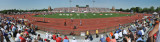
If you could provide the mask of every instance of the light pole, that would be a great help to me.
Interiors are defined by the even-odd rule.
[[[72,11],[71,10],[71,4],[72,0],[69,0],[70,4],[70,9],[69,7],[68,12]]]
[[[97,10],[95,8],[94,10],[95,6],[94,8],[95,4],[94,6],[95,3],[95,0],[92,0],[93,4],[93,7],[94,11],[93,12]]]

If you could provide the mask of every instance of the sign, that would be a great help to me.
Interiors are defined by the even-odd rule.
[[[81,36],[85,36],[85,32],[81,32]]]

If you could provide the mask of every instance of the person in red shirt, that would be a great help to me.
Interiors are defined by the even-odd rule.
[[[110,36],[109,38],[107,34],[106,39],[106,41],[109,42],[111,41]]]
[[[113,36],[113,34],[114,33],[110,32],[110,35]]]
[[[30,34],[28,32],[26,28],[24,33],[28,35]]]
[[[57,35],[53,34],[53,40],[56,40],[56,36]]]
[[[69,38],[65,35],[64,39],[62,40],[67,39]]]
[[[56,42],[61,42],[62,38],[60,37],[59,36],[56,40]]]
[[[21,42],[26,42],[26,39],[22,37],[24,35],[22,35],[18,38],[20,38]]]
[[[12,23],[11,28],[12,29],[14,25]]]

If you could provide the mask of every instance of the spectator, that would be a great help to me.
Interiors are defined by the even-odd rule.
[[[4,40],[2,31],[0,29],[0,42],[3,42]]]
[[[62,39],[59,35],[56,39],[56,42],[61,42],[62,40]]]
[[[64,39],[65,39],[69,40],[67,36],[65,35]]]
[[[103,36],[104,35],[101,35],[100,42],[105,42],[105,40]]]
[[[123,35],[127,35],[127,32],[124,28],[123,31]]]
[[[46,37],[48,39],[49,39],[49,35],[47,30]]]
[[[69,40],[65,38],[63,41],[64,42],[69,42]]]
[[[26,40],[23,36],[23,34],[21,34],[21,36],[19,38],[21,42],[26,42]]]
[[[19,38],[20,36],[21,31],[19,31],[16,36],[16,38]]]
[[[38,34],[37,39],[38,41],[42,41],[42,37],[41,39],[40,34]]]
[[[109,42],[111,41],[110,37],[107,35],[106,37],[106,41]]]
[[[154,34],[157,33],[158,34],[156,40],[156,42],[159,42],[160,40],[160,30],[159,26],[160,28],[160,23],[157,23],[153,29],[149,34],[149,36],[151,39],[149,40],[153,41],[153,39],[152,39]]]
[[[122,32],[123,31],[119,30],[119,37],[122,37],[123,35],[122,36]]]
[[[53,40],[56,40],[56,36],[57,35],[53,34]]]
[[[29,35],[26,40],[26,42],[32,42],[32,40]]]
[[[3,33],[5,38],[7,42],[10,42],[10,40],[9,40],[7,31],[6,31]]]
[[[100,35],[96,34],[96,38],[100,37],[98,36]]]
[[[138,35],[138,40],[137,38],[136,42],[141,41],[143,41],[142,37],[140,36],[142,35]]]
[[[93,39],[92,35],[90,33],[89,38],[91,42]]]
[[[127,42],[131,42],[131,40],[130,36],[127,37],[126,35],[125,38],[127,41]]]
[[[119,38],[119,35],[117,30],[114,35],[116,40]]]
[[[113,34],[111,41],[112,42],[116,42],[115,36]]]
[[[110,32],[110,35],[113,36],[113,34],[114,33]]]

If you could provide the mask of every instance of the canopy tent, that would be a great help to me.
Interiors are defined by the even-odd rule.
[[[156,14],[155,15],[159,13],[155,12],[152,14]]]

